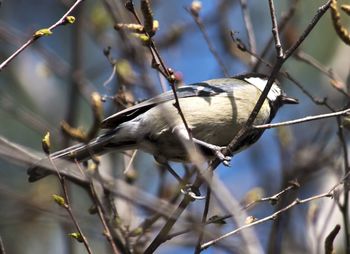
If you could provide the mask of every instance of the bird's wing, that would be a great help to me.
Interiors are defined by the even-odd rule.
[[[191,85],[181,87],[177,89],[178,98],[195,97],[207,97],[216,95],[222,93],[227,93],[231,92],[241,86],[249,83],[243,80],[235,79],[234,83],[231,78],[224,78],[222,79],[215,79],[193,84]],[[174,95],[172,91],[168,91],[155,97],[123,110],[108,117],[102,121],[101,126],[103,128],[114,128],[120,124],[124,122],[128,121],[147,111],[153,107],[159,104],[169,101],[174,100]]]

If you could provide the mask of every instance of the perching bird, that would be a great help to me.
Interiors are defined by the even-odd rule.
[[[184,140],[188,142],[189,135],[177,110],[174,106],[174,94],[170,91],[119,112],[103,120],[101,127],[109,130],[86,144],[78,144],[55,153],[51,154],[53,160],[59,158],[82,161],[89,159],[93,155],[105,153],[109,151],[139,149],[154,155],[158,161],[174,161],[189,162],[190,158],[184,146]],[[228,78],[213,79],[178,88],[177,93],[181,109],[188,124],[193,137],[193,141],[209,160],[215,156],[223,160],[227,159],[221,153],[222,147],[226,147],[247,120],[253,109],[267,82],[267,76],[259,74],[246,74]],[[270,123],[279,108],[285,104],[297,104],[297,100],[286,96],[276,83],[274,83],[254,122],[255,125]],[[49,174],[43,168],[48,159],[43,159],[28,170],[29,181],[35,181]],[[239,145],[235,153],[256,142],[262,134],[263,130],[253,129]]]

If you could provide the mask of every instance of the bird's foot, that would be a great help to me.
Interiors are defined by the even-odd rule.
[[[183,188],[181,189],[181,193],[190,197],[194,200],[202,200],[206,198],[206,196],[202,196],[199,189],[197,188],[196,188],[190,184],[188,184]]]
[[[230,166],[230,162],[232,158],[231,156],[225,156],[223,153],[223,149],[226,147],[218,147],[214,149],[213,150],[215,155],[224,165],[228,167]]]
[[[231,156],[225,156],[223,153],[223,149],[224,151],[225,147],[222,147],[205,142],[197,139],[193,138],[194,142],[199,145],[204,147],[212,151],[215,156],[226,166],[230,166]]]

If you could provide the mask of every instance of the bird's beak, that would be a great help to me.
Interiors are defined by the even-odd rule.
[[[281,100],[283,104],[298,104],[299,102],[297,99],[293,98],[283,95],[282,96]]]

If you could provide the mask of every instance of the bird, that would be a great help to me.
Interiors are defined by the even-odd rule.
[[[268,81],[268,75],[256,73],[248,73],[226,78],[213,79],[180,87],[176,91],[181,111],[188,125],[187,129],[177,109],[174,105],[175,101],[174,93],[169,91],[118,112],[108,117],[101,122],[101,128],[106,131],[89,142],[75,145],[51,154],[51,160],[59,159],[85,161],[96,155],[100,155],[112,151],[119,151],[139,149],[153,155],[156,160],[160,162],[172,161],[177,162],[191,162],[191,158],[185,147],[188,142],[192,142],[204,156],[208,160],[217,157],[224,162],[230,159],[222,154],[222,149],[226,147],[244,125],[249,117]],[[274,81],[270,90],[253,124],[257,125],[270,123],[283,104],[297,104],[298,100],[288,96],[279,86],[278,81]],[[40,179],[50,174],[45,168],[48,164],[47,158],[36,163],[28,169],[29,181],[32,182]],[[265,130],[252,128],[232,153],[238,153],[256,142]]]

